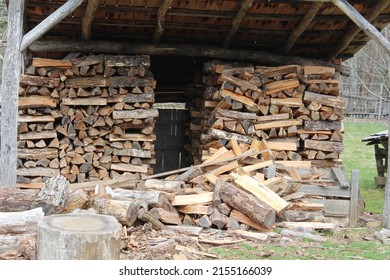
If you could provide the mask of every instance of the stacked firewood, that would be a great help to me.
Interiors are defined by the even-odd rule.
[[[328,160],[338,159],[343,149],[341,130],[341,121],[346,105],[346,101],[338,97],[339,91],[335,69],[327,67],[303,66],[294,65],[278,67],[254,67],[250,65],[228,64],[214,62],[208,65],[205,80],[209,83],[204,93],[205,105],[202,112],[204,117],[202,140],[203,154],[207,154],[210,147],[219,148],[227,144],[228,139],[236,138],[241,145],[248,148],[253,139],[266,139],[276,160],[289,160],[293,161],[310,160]]]
[[[111,179],[125,173],[151,173],[150,163],[154,152],[153,142],[156,138],[154,133],[155,119],[159,112],[153,108],[155,82],[149,69],[150,59],[146,56],[96,56],[92,55],[68,60],[33,59],[33,62],[21,79],[19,131],[20,149],[19,153],[20,163],[19,175],[25,177],[20,182],[28,183],[27,176],[38,182],[44,181],[45,177],[50,177],[59,173],[63,175],[71,182],[78,182]],[[38,170],[36,166],[42,166]]]

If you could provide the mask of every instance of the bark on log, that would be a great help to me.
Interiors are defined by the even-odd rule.
[[[62,215],[54,215],[47,217],[39,224],[38,237],[38,255],[37,259],[42,260],[118,260],[120,255],[121,235],[122,228],[114,217],[104,215],[78,214],[64,214]]]
[[[220,195],[223,201],[233,208],[241,212],[257,223],[267,228],[271,228],[275,221],[276,217],[275,211],[263,204],[259,201],[253,196],[229,183],[224,183],[220,188]]]

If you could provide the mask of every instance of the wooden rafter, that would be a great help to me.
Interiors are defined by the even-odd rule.
[[[232,25],[227,35],[224,40],[223,45],[224,48],[228,48],[234,35],[236,34],[243,19],[247,13],[250,8],[252,7],[254,0],[244,0],[232,23]]]
[[[165,25],[165,19],[166,15],[172,4],[173,0],[163,0],[157,12],[157,25],[153,35],[153,42],[154,44],[158,44],[164,31]]]
[[[356,25],[352,25],[345,33],[346,35],[333,50],[328,56],[328,60],[332,60],[337,57],[337,55],[341,53],[346,47],[348,47],[355,37],[361,30],[362,29],[358,26]],[[365,19],[370,22],[371,22],[377,18],[390,4],[389,0],[381,0],[375,4],[375,6],[370,9],[369,10],[365,15]]]
[[[1,95],[3,96],[2,105],[1,128],[1,146],[0,150],[1,154],[0,159],[0,186],[12,187],[16,187],[17,151],[17,132],[18,110],[18,103],[19,83],[22,70],[22,55],[19,49],[23,34],[23,21],[25,4],[25,0],[14,0],[9,3],[8,10],[8,15],[7,48],[4,56]]]
[[[83,0],[69,0],[63,5],[34,28],[24,35],[23,38],[20,50],[22,51],[29,47],[33,42],[41,37],[49,30],[57,24],[63,19],[70,13],[72,12],[83,3]]]
[[[91,26],[94,19],[94,17],[99,5],[99,0],[88,0],[88,2],[85,13],[82,19],[82,39],[87,40],[89,40],[91,37]]]
[[[298,25],[293,31],[289,37],[287,42],[284,47],[284,53],[288,53],[294,45],[297,40],[300,36],[306,29],[311,23],[316,15],[319,11],[323,5],[323,3],[321,2],[314,2],[316,3],[312,3],[309,9],[309,10],[302,19]]]
[[[223,59],[229,59],[233,58],[238,61],[252,61],[272,65],[290,64],[311,65],[317,65],[333,67],[337,69],[343,74],[348,76],[350,73],[350,69],[344,66],[318,60],[314,59],[307,59],[295,56],[285,55],[255,50],[233,49],[227,49],[219,47],[215,47],[191,44],[161,44],[159,45],[123,42],[103,41],[90,41],[84,42],[67,40],[63,42],[46,40],[36,42],[30,46],[31,51],[36,52],[99,52],[112,53],[135,54],[160,55],[170,55],[196,57],[209,57]]]

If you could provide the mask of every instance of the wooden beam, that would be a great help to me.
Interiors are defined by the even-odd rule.
[[[232,25],[227,35],[224,40],[223,45],[224,48],[228,48],[230,45],[232,39],[237,32],[242,21],[250,8],[252,7],[254,0],[244,0],[241,5],[241,6],[234,19],[233,20]]]
[[[35,27],[23,36],[22,45],[21,43],[20,51],[24,50],[28,47],[35,41],[44,35],[48,31],[57,24],[69,14],[72,12],[82,4],[84,0],[69,0],[49,16]]]
[[[23,34],[23,23],[25,4],[25,0],[14,0],[9,2],[8,11],[8,18],[7,22],[8,26],[7,37],[7,48],[4,57],[3,64],[1,92],[2,100],[1,130],[0,165],[0,186],[12,187],[16,187],[17,151],[17,135],[18,113],[18,98],[20,77],[22,70],[22,54],[19,50]]]
[[[350,72],[350,68],[348,67],[314,59],[308,59],[295,56],[285,55],[281,55],[273,53],[255,50],[229,49],[199,45],[181,44],[158,44],[160,45],[109,41],[73,41],[69,40],[65,41],[45,40],[34,42],[30,47],[31,51],[36,52],[90,52],[115,53],[145,55],[168,55],[196,57],[206,57],[222,59],[231,59],[233,56],[236,61],[249,61],[261,63],[269,65],[285,65],[289,64],[294,65],[310,65],[334,67],[344,75],[349,76]]]
[[[351,179],[352,179],[351,186],[350,208],[349,215],[349,225],[350,227],[354,227],[358,224],[359,210],[359,171],[357,170],[352,170],[352,174]]]
[[[82,39],[87,40],[91,39],[91,26],[94,19],[94,17],[99,5],[99,0],[88,0],[88,1],[85,13],[82,19]]]
[[[313,2],[310,7],[308,11],[297,26],[290,35],[286,44],[284,47],[284,53],[288,53],[294,45],[297,40],[300,36],[306,29],[311,23],[316,15],[319,11],[323,5],[323,3],[319,2]]]
[[[334,1],[332,0],[334,4],[340,8],[344,13],[354,21],[351,17],[352,16],[360,19],[360,21],[365,21],[364,27],[360,26],[359,24],[355,25],[348,29],[345,33],[346,35],[338,44],[328,56],[328,60],[333,60],[339,54],[350,44],[358,33],[363,29],[364,33],[366,28],[365,26],[369,25],[373,28],[370,29],[375,29],[369,22],[374,21],[390,4],[388,0],[382,0],[377,2],[374,7],[368,10],[364,17],[359,14],[353,7],[344,1],[340,2],[341,1]],[[347,15],[346,9],[355,11],[350,13],[349,11]]]
[[[382,226],[387,229],[390,229],[390,163],[389,165],[390,159],[390,148],[387,149],[388,156],[387,161],[387,174],[385,190],[384,199],[384,208],[382,216]],[[388,118],[388,131],[390,131],[390,115]],[[390,147],[390,137],[388,137],[388,147]]]
[[[173,0],[163,0],[157,12],[157,25],[153,35],[153,43],[155,44],[159,44],[161,37],[164,31],[165,25],[165,20],[166,14],[171,7]]]

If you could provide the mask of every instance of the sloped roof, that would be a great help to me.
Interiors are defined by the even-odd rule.
[[[200,0],[175,0],[171,1],[157,0],[99,0],[99,5],[92,24],[92,40],[104,40],[145,43],[184,43],[251,50],[260,50],[283,54],[287,54],[329,60],[336,57],[347,58],[352,56],[370,39],[362,32],[357,32],[357,26],[333,4],[320,1],[264,1]],[[45,35],[45,39],[80,39],[82,21],[86,8],[86,0],[82,5]],[[349,1],[360,13],[371,21],[380,30],[390,23],[390,1],[379,1],[361,0],[359,1]],[[30,30],[67,1],[63,0],[28,0],[26,13],[27,30]],[[295,40],[291,39],[300,27],[305,30]],[[156,40],[156,29],[158,22],[163,26],[162,30]],[[164,12],[163,3],[169,4]],[[307,25],[301,22],[307,20]],[[342,43],[348,45],[343,48]]]

